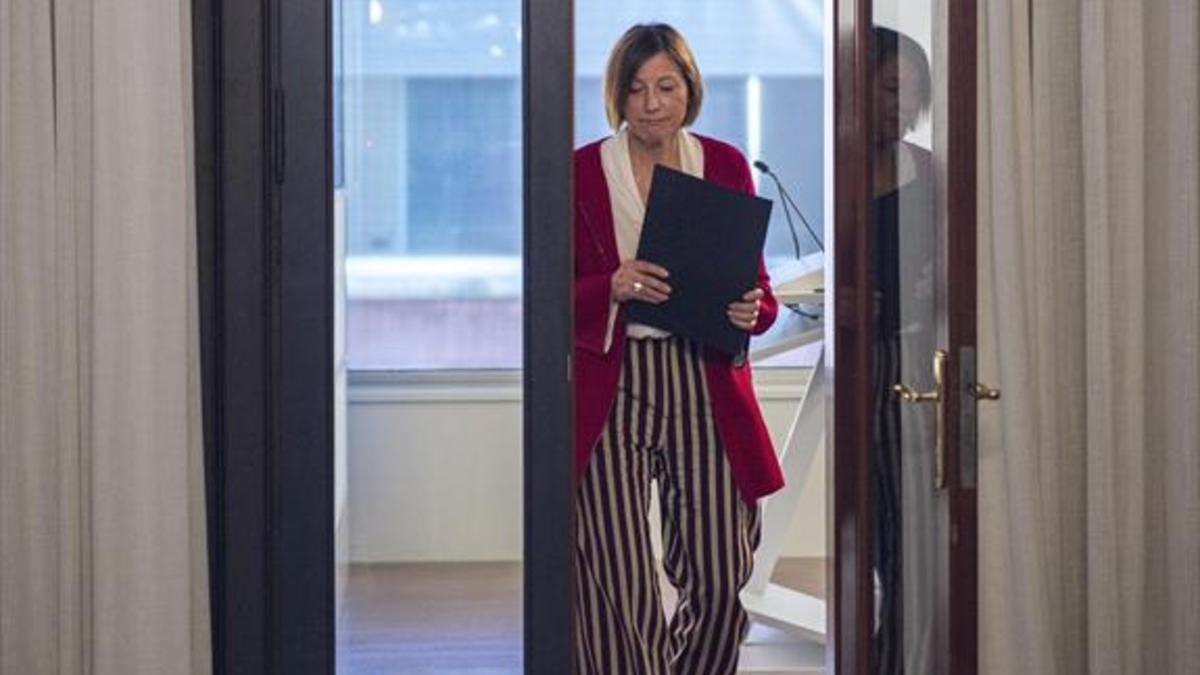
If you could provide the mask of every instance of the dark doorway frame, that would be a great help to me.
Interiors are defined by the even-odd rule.
[[[201,286],[202,360],[214,664],[216,675],[332,674],[335,668],[332,362],[332,11],[329,0],[193,0],[197,215]],[[568,0],[524,0],[525,206],[525,542],[525,673],[559,675],[570,672],[572,555],[571,374],[572,179],[573,3]],[[868,187],[870,0],[831,0],[834,52],[834,223],[833,290],[827,346],[844,381],[868,382],[868,315],[866,230]],[[851,450],[830,455],[831,514],[830,665],[843,675],[865,672],[870,662],[871,606],[867,440],[867,386],[839,388],[833,376],[830,440]],[[964,668],[975,660],[974,633],[955,635]],[[956,90],[972,94],[973,58],[953,74]],[[972,28],[957,43],[963,51],[974,29],[974,8],[951,15]],[[973,156],[973,128],[957,150]],[[953,243],[960,255],[973,247],[973,239]],[[955,206],[974,221],[970,201]]]
[[[523,0],[522,76],[524,171],[524,372],[524,671],[526,675],[568,675],[573,672],[574,480],[572,367],[574,300],[573,206],[574,0]]]
[[[330,64],[330,5],[320,0],[261,1],[192,0],[196,154],[197,226],[200,259],[202,368],[214,667],[215,673],[328,673],[333,671],[332,342],[333,331]]]
[[[335,671],[333,472],[333,217],[332,2],[328,0],[192,0],[198,254],[201,291],[201,344],[214,672],[218,675],[327,675]],[[572,323],[572,180],[573,2],[556,0],[524,0],[524,20],[525,181],[524,626],[525,673],[561,675],[571,668],[573,540],[571,349]]]

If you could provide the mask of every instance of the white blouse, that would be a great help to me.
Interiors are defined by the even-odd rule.
[[[604,141],[600,149],[602,164],[610,196],[618,254],[621,262],[635,258],[640,238],[646,208],[638,191],[631,161],[628,128],[623,126],[617,133]],[[681,168],[683,172],[702,179],[704,174],[704,158],[703,147],[699,140],[685,129],[679,131],[679,141]],[[629,323],[626,328],[626,336],[636,338],[663,337],[669,336],[669,332],[641,324]],[[606,352],[611,347],[618,307],[618,303],[614,300],[610,305],[604,348]]]

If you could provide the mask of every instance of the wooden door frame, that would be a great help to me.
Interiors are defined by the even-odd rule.
[[[832,486],[828,535],[830,552],[827,614],[831,632],[827,642],[826,661],[828,671],[842,675],[867,675],[872,657],[873,600],[870,483],[871,373],[870,346],[873,299],[870,284],[869,232],[871,189],[871,78],[872,0],[833,0],[829,5],[833,30],[833,194],[832,255],[827,257],[827,277],[833,281],[826,312],[826,365],[830,387],[826,444],[834,450],[827,457],[827,486]]]
[[[948,317],[945,332],[951,355],[947,392],[960,392],[975,382],[963,382],[960,376],[964,349],[974,350],[977,344],[977,111],[978,8],[977,0],[948,2],[946,36],[950,65],[947,76],[949,118],[946,185]],[[950,590],[945,607],[948,673],[972,675],[978,672],[978,509],[975,475],[976,456],[964,462],[964,439],[976,448],[975,438],[966,439],[959,423],[962,418],[961,405],[975,405],[953,394],[947,407],[949,452],[946,471],[950,478],[946,535],[947,569]]]
[[[331,675],[335,666],[333,474],[333,298],[332,3],[327,0],[192,0],[192,17],[197,229],[200,279],[202,378],[214,674],[219,675]],[[572,405],[570,362],[572,327],[571,181],[573,62],[573,2],[524,0],[524,16],[525,186],[524,613],[525,673],[557,675],[570,672],[573,570]]]

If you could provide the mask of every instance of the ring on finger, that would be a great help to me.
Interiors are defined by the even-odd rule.
[[[644,288],[644,284],[639,281],[634,281],[632,284],[632,289],[635,294],[640,293]]]

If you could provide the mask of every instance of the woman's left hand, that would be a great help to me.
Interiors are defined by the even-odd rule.
[[[727,314],[731,322],[738,328],[748,332],[752,331],[757,323],[761,301],[765,294],[761,288],[756,288],[743,295],[741,300],[730,303],[727,309]]]

